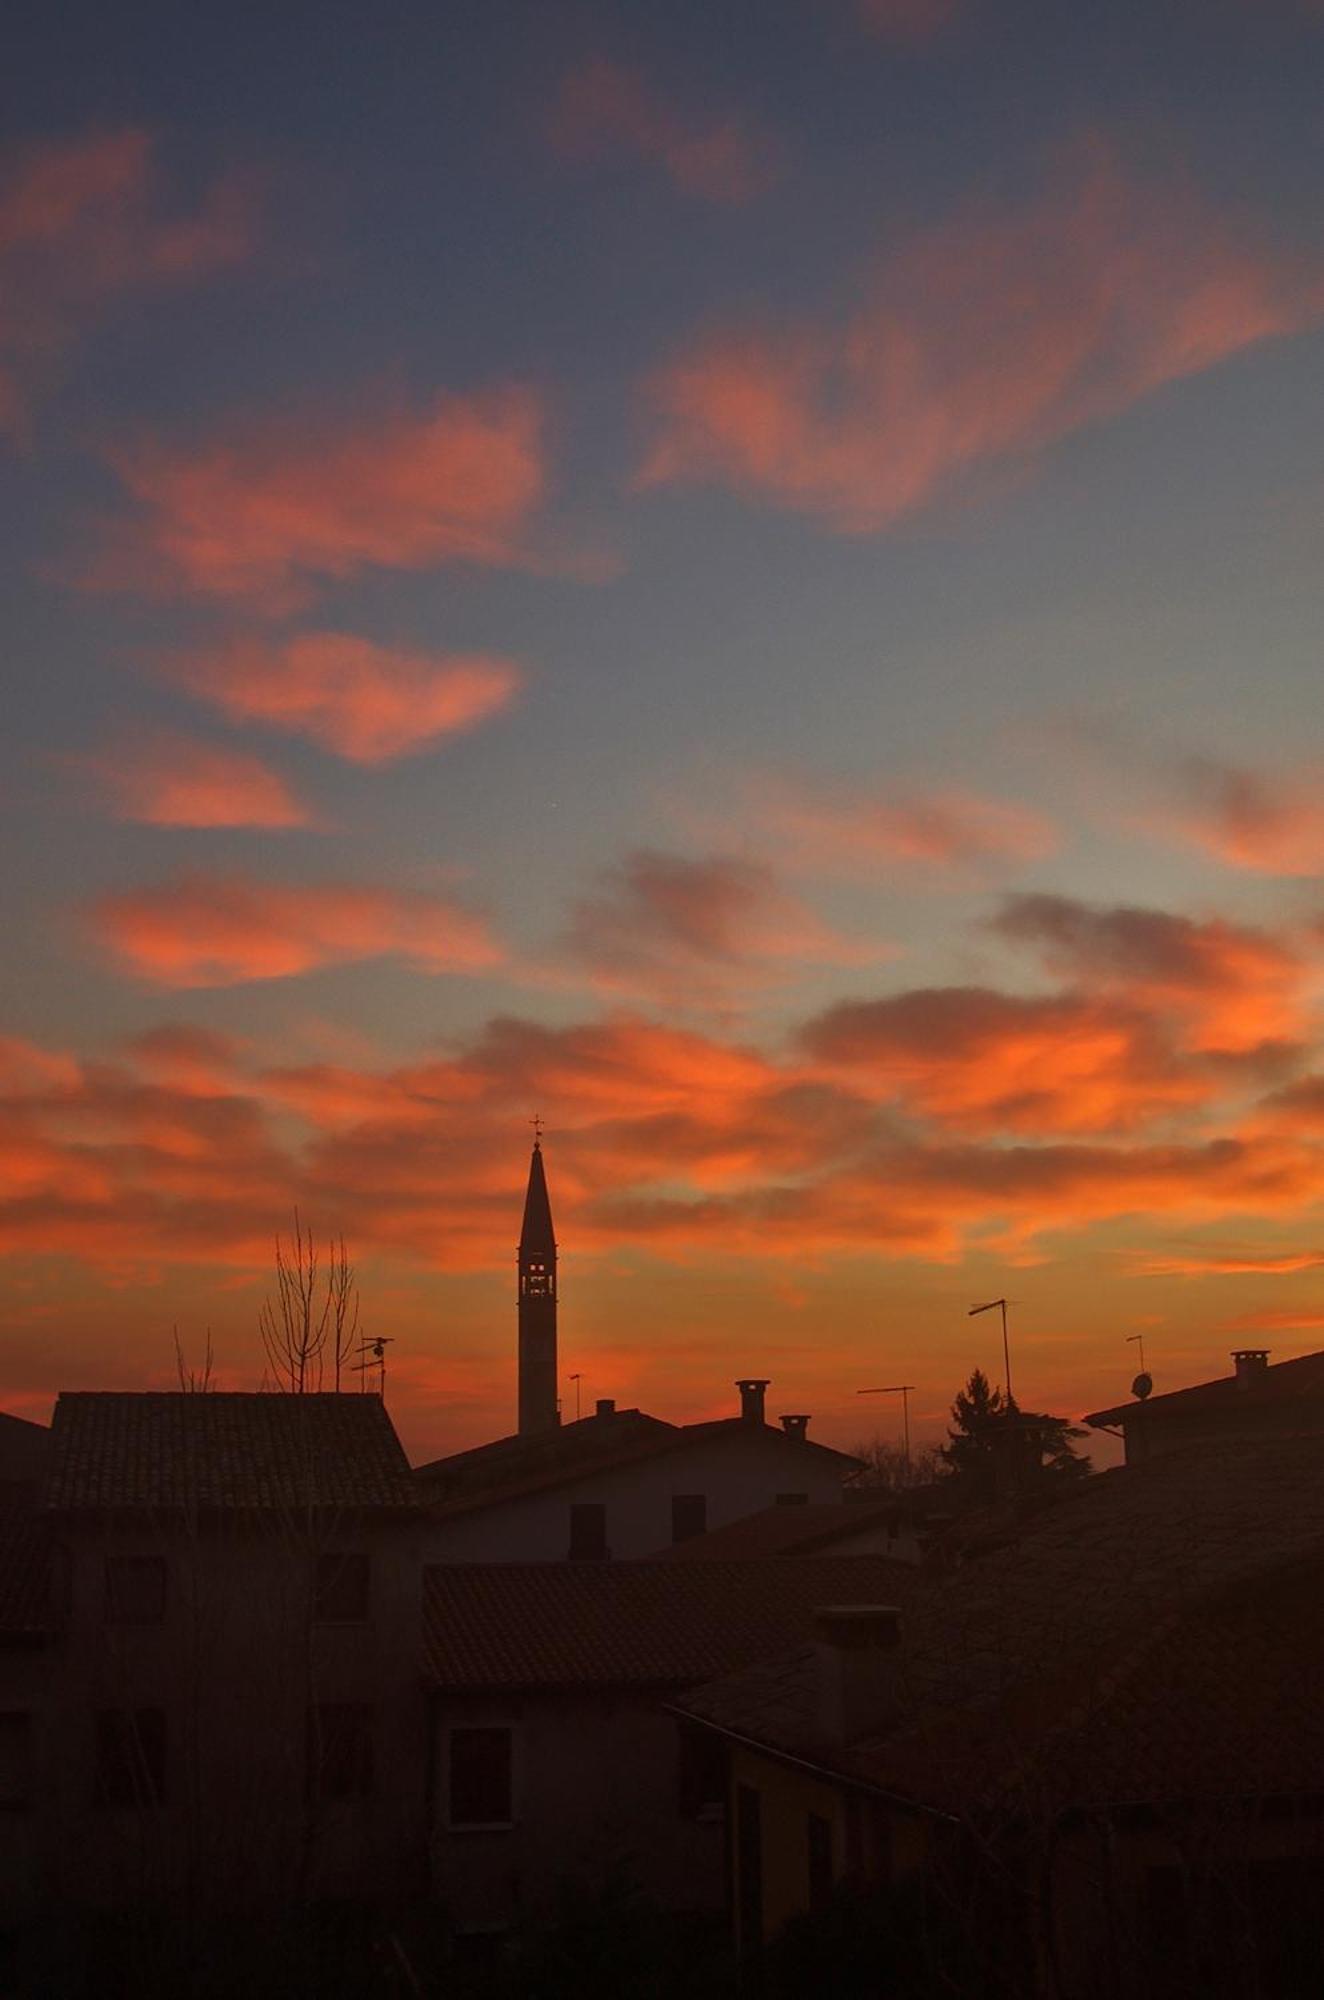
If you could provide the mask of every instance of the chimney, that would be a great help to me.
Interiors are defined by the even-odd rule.
[[[745,1378],[735,1382],[741,1397],[741,1417],[744,1422],[757,1425],[765,1424],[765,1397],[770,1378]]]
[[[613,1416],[616,1411],[615,1398],[598,1398],[596,1402],[595,1411],[596,1416],[600,1418]]]
[[[900,1636],[900,1613],[897,1607],[867,1604],[824,1607],[814,1613],[814,1638],[817,1678],[817,1717],[819,1738],[827,1745],[844,1746],[883,1732],[897,1714],[897,1665]]]
[[[1236,1381],[1239,1389],[1249,1389],[1261,1383],[1267,1375],[1269,1349],[1242,1349],[1233,1352]]]
[[[806,1440],[807,1428],[810,1418],[808,1414],[785,1414],[780,1419],[784,1431],[788,1437],[801,1441]]]

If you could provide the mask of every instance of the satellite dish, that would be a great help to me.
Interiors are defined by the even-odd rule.
[[[1151,1394],[1153,1386],[1152,1376],[1147,1372],[1141,1372],[1135,1378],[1131,1386],[1133,1395],[1138,1399],[1143,1401]]]

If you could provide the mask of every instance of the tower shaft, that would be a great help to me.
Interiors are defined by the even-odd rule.
[[[557,1342],[557,1252],[540,1142],[534,1140],[518,1255],[518,1434],[533,1435],[554,1429],[559,1424]]]

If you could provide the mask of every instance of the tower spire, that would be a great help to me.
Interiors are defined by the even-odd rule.
[[[531,1435],[554,1429],[559,1421],[557,1389],[557,1252],[541,1144],[542,1119],[536,1119],[518,1252],[518,1427],[520,1435]]]

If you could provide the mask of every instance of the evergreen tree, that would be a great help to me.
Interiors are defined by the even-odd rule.
[[[991,1385],[982,1370],[976,1367],[950,1408],[953,1422],[941,1455],[951,1473],[959,1478],[972,1498],[989,1501],[1007,1488],[1055,1491],[1088,1477],[1092,1469],[1089,1459],[1078,1455],[1074,1442],[1087,1434],[1064,1418],[1022,1411],[1016,1401]]]

